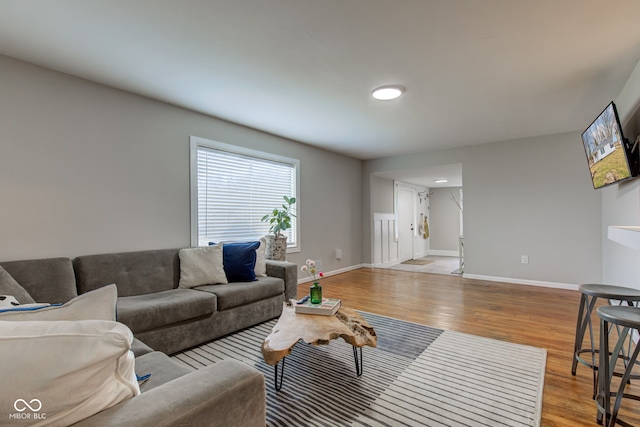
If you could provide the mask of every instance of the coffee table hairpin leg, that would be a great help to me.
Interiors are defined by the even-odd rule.
[[[283,383],[283,379],[285,363],[286,357],[281,359],[282,365],[280,370],[280,374],[278,376],[280,361],[274,367],[274,386],[276,391],[280,391],[282,387]],[[363,362],[362,347],[353,346],[353,352],[356,370],[357,377],[361,376],[363,372]]]
[[[353,346],[353,351],[356,370],[357,377],[361,376],[363,372],[363,364],[362,347],[359,347]],[[358,352],[359,354],[359,360],[358,357]]]
[[[275,366],[275,371],[274,386],[276,391],[280,391],[282,387],[284,370],[286,357],[282,358],[282,366],[279,379],[278,378],[278,366],[280,362],[278,362]]]

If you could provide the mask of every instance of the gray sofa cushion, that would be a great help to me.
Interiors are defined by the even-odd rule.
[[[163,353],[155,351],[135,358],[135,368],[136,374],[140,376],[151,374],[151,377],[140,385],[141,392],[145,392],[194,371],[194,369],[176,363]]]
[[[64,303],[78,296],[76,289],[76,283],[72,263],[69,258],[48,258],[50,259],[27,260],[7,262],[0,263],[5,269],[29,294],[36,302],[51,303]],[[111,283],[103,283],[106,285]]]
[[[119,297],[117,304],[117,320],[127,325],[134,333],[172,324],[210,314],[216,310],[217,304],[217,296],[212,294],[199,292],[188,289],[173,289],[170,290],[135,296]]]
[[[231,426],[254,427],[264,427],[266,423],[266,394],[264,377],[261,372],[239,361],[227,359],[175,379],[162,386],[154,388],[103,411],[74,425],[74,427],[173,427],[178,426],[201,427],[226,427]]]
[[[74,261],[74,265],[78,289],[78,293],[84,293],[114,282],[118,288],[118,296],[127,296],[140,295],[178,288],[180,270],[179,266],[178,249],[168,249],[166,250],[151,250],[132,252],[83,256],[77,257]]]
[[[259,277],[255,282],[236,282],[228,284],[206,285],[193,288],[193,289],[207,293],[211,293],[217,295],[217,306],[218,310],[224,310],[247,304],[283,294],[285,290],[284,283],[282,279],[271,277]]]
[[[145,354],[153,352],[154,350],[150,347],[141,341],[134,337],[131,347],[131,351],[133,351],[134,355],[136,358]]]

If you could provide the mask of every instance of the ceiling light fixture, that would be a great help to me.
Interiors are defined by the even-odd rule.
[[[434,181],[436,182],[434,183],[438,183],[438,184],[442,183],[446,183],[449,181],[446,179],[438,179]]]
[[[390,100],[395,99],[402,95],[405,91],[404,87],[395,85],[389,86],[384,86],[377,88],[372,91],[372,95],[374,99],[381,100]]]

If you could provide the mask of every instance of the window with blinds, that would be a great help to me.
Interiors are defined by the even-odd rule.
[[[299,161],[292,159],[195,137],[191,137],[191,168],[192,246],[207,246],[209,242],[246,241],[256,240],[268,233],[269,224],[261,222],[261,218],[284,203],[283,196],[295,197],[299,200],[297,192]],[[292,228],[283,233],[288,235],[288,247],[294,249],[299,247],[298,218],[292,220]],[[296,209],[300,203],[296,203],[293,207],[292,213],[297,216]]]

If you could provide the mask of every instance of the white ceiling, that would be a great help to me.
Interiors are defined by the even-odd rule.
[[[620,91],[640,57],[640,0],[152,0],[4,0],[0,2],[0,53],[19,59],[361,159],[471,145],[583,129]],[[388,83],[406,86],[406,93],[399,100],[382,102],[371,99],[371,89]]]

